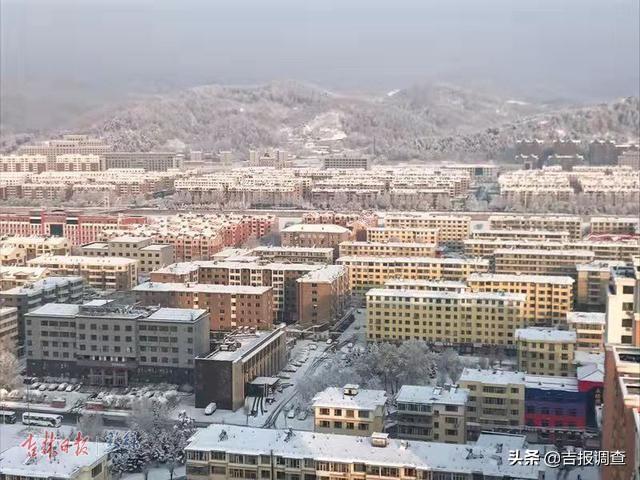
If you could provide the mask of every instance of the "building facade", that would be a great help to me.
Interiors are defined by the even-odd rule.
[[[138,284],[138,261],[134,259],[111,257],[43,255],[35,258],[27,262],[29,266],[46,268],[52,275],[61,276],[82,276],[89,286],[103,290],[129,290]]]
[[[110,386],[125,386],[134,381],[149,381],[193,384],[195,357],[209,351],[209,323],[206,311],[199,309],[179,309],[167,308],[151,309],[112,305],[107,301],[99,300],[82,305],[49,303],[26,314],[27,370],[30,375],[70,378],[81,378],[86,384]]]
[[[357,385],[349,384],[342,387],[330,387],[317,394],[313,399],[312,407],[314,412],[314,432],[361,436],[367,436],[375,432],[383,432],[387,398],[385,390],[376,390],[362,389]]]
[[[562,330],[540,327],[530,327],[516,330],[515,335],[517,350],[518,370],[535,375],[571,377],[576,377],[575,360],[576,332],[568,330]]]
[[[398,438],[413,440],[431,441],[462,444],[466,443],[466,414],[469,391],[454,385],[444,385],[443,387],[403,385],[395,396],[397,410]]]
[[[220,409],[236,410],[244,405],[249,384],[258,377],[274,377],[286,364],[286,330],[284,325],[278,325],[271,330],[260,332],[239,332],[228,335],[220,346],[210,354],[196,359],[195,394],[195,405],[199,408],[203,408],[214,401]]]
[[[508,349],[515,349],[514,331],[524,326],[525,321],[523,311],[526,298],[521,294],[460,292],[462,293],[419,290],[371,289],[366,293],[367,309],[367,340],[378,342],[384,341],[421,340],[440,345],[449,345],[472,349],[487,346],[498,346]]]

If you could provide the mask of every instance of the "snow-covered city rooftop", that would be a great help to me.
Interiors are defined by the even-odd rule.
[[[507,450],[499,448],[495,445],[487,446],[477,446],[415,441],[408,442],[389,438],[387,446],[373,446],[369,437],[298,431],[265,429],[227,425],[212,425],[197,432],[186,448],[187,451],[223,451],[251,455],[269,455],[300,459],[310,458],[319,461],[346,463],[364,463],[368,465],[415,468],[421,470],[454,472],[468,475],[480,473],[488,477],[511,478],[538,480],[544,467],[531,465],[510,465]]]
[[[345,393],[347,386],[344,387],[330,387],[318,393],[313,399],[313,407],[318,407],[341,408],[359,410],[374,410],[385,405],[387,398],[385,390],[362,389],[352,385],[355,395]]]

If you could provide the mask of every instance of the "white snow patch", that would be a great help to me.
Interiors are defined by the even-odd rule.
[[[308,123],[303,126],[302,131],[303,135],[312,137],[316,141],[336,141],[341,140],[347,137],[346,133],[342,129],[341,113],[337,111],[329,111],[316,116]]]
[[[525,106],[530,104],[527,102],[513,99],[505,101],[507,104],[511,104],[521,106]]]
[[[390,91],[385,94],[389,97],[391,97],[395,95],[401,91],[400,89],[395,89]]]

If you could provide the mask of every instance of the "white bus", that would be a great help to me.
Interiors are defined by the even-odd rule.
[[[17,415],[16,412],[7,410],[0,410],[0,424],[12,424],[16,423],[17,419]]]
[[[22,418],[22,423],[25,425],[37,425],[44,426],[53,427],[57,428],[61,426],[63,416],[54,414],[34,413],[23,413]]]

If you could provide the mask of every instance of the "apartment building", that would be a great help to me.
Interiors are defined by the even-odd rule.
[[[153,218],[153,222],[123,231],[114,230],[105,232],[99,240],[107,240],[124,234],[128,235],[152,238],[154,243],[172,245],[174,250],[174,261],[209,260],[213,255],[230,246],[236,247],[244,243],[251,237],[258,237],[268,234],[275,226],[275,219],[274,215],[199,214],[187,213],[170,216]]]
[[[111,257],[126,258],[138,260],[139,264],[139,271],[142,273],[149,273],[172,263],[174,258],[173,246],[164,244],[154,244],[152,238],[132,236],[118,236],[110,239],[104,242],[94,242],[83,245],[80,249],[82,255],[89,257]]]
[[[479,259],[434,258],[430,257],[385,257],[363,256],[348,256],[337,258],[336,263],[348,267],[350,286],[353,293],[364,294],[368,289],[382,286],[389,280],[395,279],[418,280],[443,280],[460,281],[465,279],[472,273],[489,271],[489,260]]]
[[[287,151],[278,149],[265,149],[261,150],[249,150],[249,165],[253,167],[260,167],[283,168],[287,167],[289,164],[289,154]]]
[[[66,256],[54,255],[42,255],[27,262],[28,266],[47,268],[53,276],[82,276],[89,286],[103,290],[129,290],[138,283],[138,261],[134,259],[111,257]]]
[[[421,257],[419,256],[434,257],[437,255],[437,244],[433,243],[405,242],[375,242],[353,241],[342,242],[339,246],[339,256],[366,256],[389,257]]]
[[[563,242],[524,240],[520,241],[510,240],[468,239],[463,242],[465,256],[493,258],[495,251],[499,249],[518,249],[572,251],[591,251],[595,261],[628,261],[633,257],[640,254],[640,242],[633,239],[614,241],[590,238],[583,241]]]
[[[329,157],[323,158],[323,169],[361,169],[368,170],[370,161],[368,157],[358,157],[341,156],[337,157]]]
[[[576,295],[575,303],[578,310],[593,311],[605,311],[611,273],[612,267],[623,267],[626,263],[619,261],[596,261],[592,263],[577,265],[577,279],[575,291]]]
[[[604,466],[602,470],[604,480],[619,480],[636,479],[640,469],[640,348],[631,346],[607,345],[605,356],[605,367],[604,404],[602,424],[602,450],[622,451],[626,453],[625,464],[620,466]]]
[[[398,213],[389,213],[384,216],[384,226],[391,228],[434,228],[439,230],[439,241],[448,246],[460,246],[462,241],[469,238],[470,233],[471,217],[462,215],[443,215],[414,212],[400,212]]]
[[[414,290],[443,291],[456,292],[463,292],[468,290],[466,282],[439,280],[390,279],[384,283],[384,289]]]
[[[214,401],[220,409],[236,410],[244,406],[248,387],[257,379],[268,377],[274,377],[286,365],[287,357],[285,325],[281,324],[267,331],[248,331],[244,329],[227,335],[217,349],[208,355],[199,357],[195,361],[196,376],[195,381],[195,404],[197,408],[203,408]]]
[[[63,237],[69,240],[72,245],[80,245],[98,240],[101,233],[105,230],[112,229],[124,230],[150,221],[145,217],[138,216],[92,215],[80,215],[69,212],[35,212],[31,214],[22,215],[6,214],[0,215],[0,235],[6,235],[27,237],[32,236],[53,237]]]
[[[467,277],[467,283],[470,290],[477,292],[501,292],[522,294],[526,295],[525,309],[524,313],[527,325],[558,325],[565,324],[567,313],[571,311],[573,306],[573,289],[574,281],[571,277],[563,276],[535,275],[472,273]]]
[[[376,432],[382,432],[384,428],[385,408],[387,400],[386,392],[382,390],[363,389],[354,384],[348,384],[343,387],[330,387],[318,393],[313,399],[312,407],[314,412],[314,431],[320,433],[330,433],[359,436],[366,436]]]
[[[101,170],[101,158],[99,155],[91,154],[72,154],[68,153],[68,154],[57,155],[54,160],[54,170],[64,172],[88,172]]]
[[[15,354],[17,351],[19,337],[18,310],[13,307],[0,306],[0,348],[13,350]]]
[[[280,246],[262,246],[251,249],[249,255],[258,257],[261,261],[276,262],[305,263],[306,264],[332,264],[334,259],[334,249],[331,247],[302,247],[290,246],[286,247]]]
[[[0,291],[9,289],[31,283],[49,276],[52,273],[47,268],[35,267],[13,266],[4,266],[0,265]]]
[[[164,307],[181,308],[202,308],[209,312],[210,330],[215,331],[229,331],[239,327],[252,327],[260,329],[269,329],[273,324],[273,304],[272,287],[258,287],[233,285],[145,282],[132,289],[140,301],[146,305],[160,305]]]
[[[439,229],[435,228],[411,227],[369,227],[366,232],[367,238],[367,242],[376,243],[390,243],[394,244],[401,243],[408,243],[412,244],[419,243],[424,243],[437,246],[440,239]]]
[[[106,300],[95,300],[82,305],[49,303],[26,314],[27,360],[27,370],[30,375],[72,378],[81,378],[84,383],[95,385],[114,386],[125,386],[132,382],[149,381],[193,384],[194,358],[209,351],[209,322],[207,312],[201,309],[147,308],[118,305]]]
[[[375,433],[368,438],[348,435],[328,434],[306,431],[282,430],[214,424],[195,433],[185,449],[186,463],[186,475],[188,480],[247,478],[311,479],[332,477],[350,480],[369,476],[401,479],[460,479],[469,480],[473,477],[482,478],[515,478],[523,480],[538,480],[544,476],[545,467],[541,465],[510,464],[509,451],[496,443],[484,446],[451,444],[390,439],[387,434]],[[519,454],[524,457],[524,444]]]
[[[106,443],[90,441],[85,443],[82,455],[74,455],[75,451],[73,447],[61,458],[57,454],[54,461],[45,453],[37,452],[35,457],[30,457],[30,452],[25,447],[18,445],[6,448],[0,455],[0,476],[7,480],[32,480],[44,478],[53,478],[69,480],[111,480],[109,453],[111,447]],[[39,434],[33,436],[33,443],[38,446],[45,445],[47,440]]]
[[[343,315],[349,304],[350,300],[349,279],[346,267],[339,265],[331,265],[319,270],[312,271],[297,279],[298,291],[298,322],[301,328],[330,326]]]
[[[631,234],[640,233],[640,221],[637,216],[635,217],[591,217],[590,222],[590,234]]]
[[[0,290],[0,303],[8,307],[13,307],[17,309],[18,325],[18,340],[20,345],[25,345],[25,328],[24,315],[28,312],[48,303],[79,303],[82,299],[84,284],[84,280],[81,276],[65,277],[51,276],[37,281],[4,290]]]
[[[534,375],[571,377],[575,377],[575,350],[577,338],[576,332],[569,330],[562,330],[540,327],[529,327],[516,330],[515,336],[518,360],[518,370]]]
[[[106,144],[99,138],[90,137],[86,135],[81,135],[73,134],[71,135],[65,135],[60,139],[53,139],[35,144],[29,145],[21,145],[17,152],[20,155],[42,155],[47,157],[47,170],[55,170],[55,157],[67,154],[90,155],[97,155],[102,156],[107,152],[111,151],[112,147]]]
[[[448,443],[466,444],[466,413],[469,391],[456,385],[428,386],[402,385],[395,398],[397,409],[397,432],[398,438],[412,440],[432,441]]]
[[[16,173],[20,172],[37,173],[43,172],[47,170],[47,157],[43,155],[0,155],[0,172],[5,173]]]
[[[527,430],[535,429],[542,441],[549,441],[554,438],[560,440],[564,439],[570,440],[588,427],[596,428],[594,405],[594,391],[581,392],[579,386],[579,380],[575,377],[569,377],[525,375],[525,422]]]
[[[0,265],[11,266],[15,266],[24,265],[26,261],[26,252],[22,249],[15,247],[8,247],[0,246]]]
[[[102,155],[103,163],[103,170],[114,169],[143,169],[146,171],[165,171],[173,169],[182,169],[183,157],[173,152],[107,152]]]
[[[299,319],[299,300],[298,295],[300,291],[296,280],[312,272],[327,269],[331,270],[331,266],[319,264],[273,263],[259,263],[256,257],[244,257],[240,256],[222,261],[203,261],[197,262],[197,282],[204,284],[263,286],[273,287],[273,319],[275,323],[296,323]],[[170,266],[153,273],[151,277],[157,279],[161,276],[168,280],[173,272],[185,272],[189,270],[189,265],[176,267]],[[173,282],[181,281],[184,275],[178,275],[176,279],[168,281]]]
[[[633,169],[637,171],[640,170],[640,152],[636,151],[627,151],[620,154],[617,161],[619,167],[627,167]]]
[[[635,271],[633,266],[624,266],[620,267],[612,267],[606,304],[606,317],[605,344],[615,344],[630,345],[634,344],[634,302],[637,288]]]
[[[579,216],[535,215],[491,215],[488,220],[491,229],[506,230],[538,230],[560,232],[568,232],[571,240],[579,240],[582,236],[582,221]]]
[[[349,229],[338,225],[322,224],[293,224],[281,230],[282,246],[317,247],[328,247],[333,248],[335,253],[337,253],[339,244],[351,238],[351,233]]]
[[[516,241],[526,240],[533,241],[542,241],[565,242],[570,241],[570,233],[567,231],[545,230],[502,229],[497,229],[491,228],[489,229],[480,229],[471,231],[471,239],[477,239],[494,240],[503,241],[507,240]]]
[[[462,373],[458,382],[460,387],[469,391],[467,407],[467,419],[468,431],[472,438],[482,430],[506,430],[517,429],[525,424],[525,373],[512,371],[471,369],[465,368]]]
[[[451,345],[471,350],[485,346],[499,346],[509,349],[515,349],[514,331],[524,326],[524,305],[527,297],[522,294],[515,294],[480,292],[446,292],[419,290],[374,289],[368,291],[366,295],[367,313],[367,341],[399,341],[412,339],[421,340],[440,345]]]
[[[56,255],[69,255],[72,244],[64,237],[16,236],[10,236],[0,240],[0,248],[5,247],[10,247],[18,249],[24,253],[20,256],[26,260],[30,260],[38,256],[47,254]]]
[[[590,263],[594,261],[594,253],[589,251],[577,250],[557,250],[523,249],[519,248],[509,249],[494,249],[495,272],[501,274],[512,273],[547,275],[565,275],[574,278],[577,276],[576,265]]]
[[[567,314],[567,325],[576,335],[576,342],[575,346],[576,350],[594,353],[604,352],[604,337],[605,333],[606,317],[605,313],[597,312],[572,311]]]

